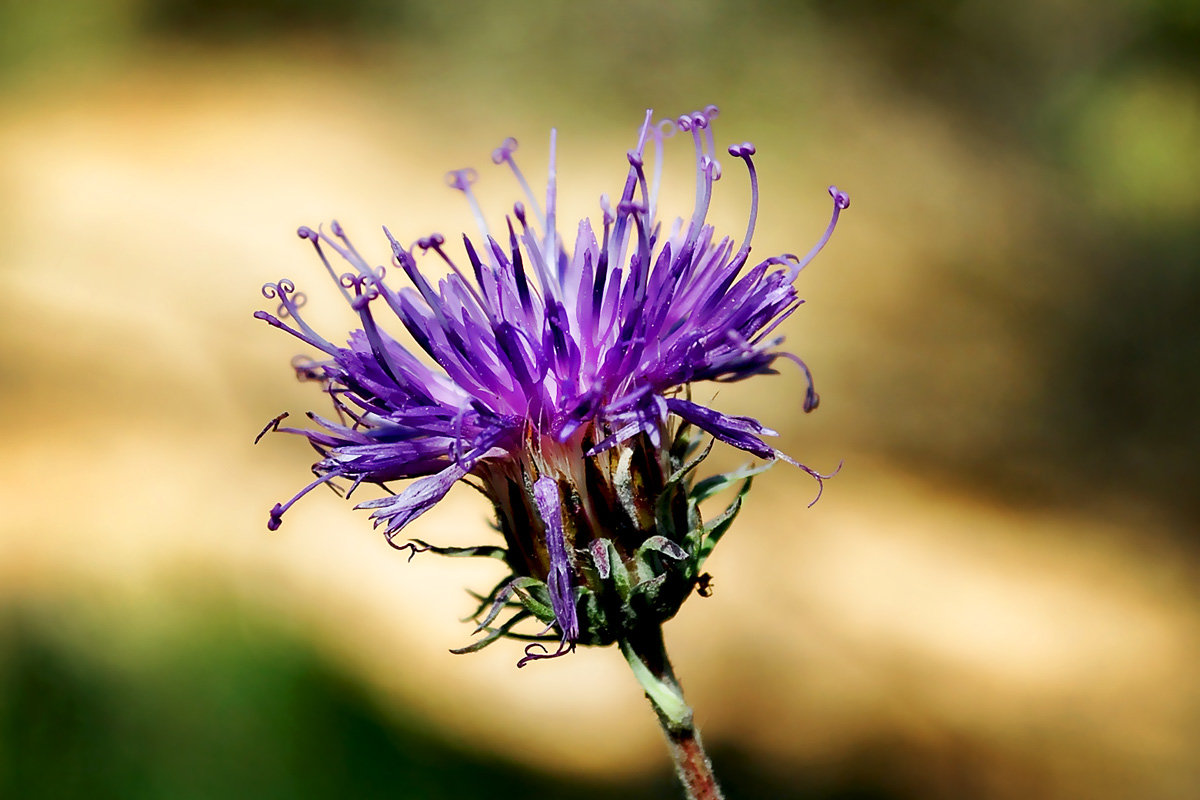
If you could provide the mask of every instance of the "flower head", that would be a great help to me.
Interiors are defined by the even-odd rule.
[[[734,381],[771,371],[780,356],[794,360],[809,381],[801,406],[810,412],[818,403],[807,366],[782,350],[775,330],[799,305],[793,280],[828,240],[849,197],[832,186],[833,212],[827,231],[807,255],[749,260],[758,207],[758,179],[749,142],[727,148],[748,170],[751,198],[747,228],[740,240],[717,236],[705,219],[714,185],[723,173],[712,138],[716,107],[652,125],[647,111],[616,204],[602,195],[600,220],[579,222],[573,245],[558,231],[554,131],[551,135],[549,176],[543,208],[514,160],[517,141],[506,138],[491,159],[510,168],[525,195],[499,229],[489,228],[471,190],[478,174],[469,168],[448,173],[447,183],[465,195],[479,226],[478,237],[463,234],[461,256],[436,232],[406,247],[384,228],[393,253],[391,273],[366,261],[335,221],[326,232],[300,227],[362,323],[341,346],[318,334],[299,314],[304,298],[287,279],[264,286],[263,295],[279,302],[276,312],[255,314],[323,353],[319,359],[294,362],[299,377],[319,381],[334,402],[336,421],[308,414],[318,427],[279,429],[306,437],[319,454],[313,482],[271,512],[268,527],[276,529],[288,508],[312,488],[339,478],[357,486],[413,479],[401,492],[362,502],[394,548],[503,558],[512,573],[485,597],[476,616],[487,636],[464,651],[512,633],[517,622],[535,616],[548,626],[540,638],[560,642],[555,655],[582,643],[607,644],[630,626],[670,618],[701,576],[700,567],[736,511],[754,469],[695,482],[692,472],[708,450],[699,451],[701,432],[771,462],[786,457],[765,441],[775,433],[752,418],[727,415],[690,400],[689,385],[701,381]],[[451,548],[395,540],[407,524],[436,504],[460,479],[475,483],[495,504],[504,546]],[[696,197],[691,216],[664,229],[655,213],[665,139],[690,135],[695,156]],[[704,525],[696,505],[719,488],[744,479],[744,489],[727,512]],[[443,261],[447,276],[433,282],[417,265],[418,255]],[[535,641],[522,662],[551,653]],[[351,268],[339,275],[329,251]],[[399,324],[413,344],[393,338]],[[493,626],[500,613],[512,609],[513,617]],[[820,482],[826,476],[797,464]]]

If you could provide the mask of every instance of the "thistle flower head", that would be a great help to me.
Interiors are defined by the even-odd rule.
[[[334,404],[336,420],[310,414],[314,428],[272,428],[304,436],[320,454],[312,483],[270,513],[268,528],[277,529],[286,510],[309,490],[332,481],[380,484],[413,479],[401,492],[362,502],[394,548],[501,558],[512,573],[482,600],[476,616],[487,635],[464,652],[514,633],[514,625],[531,616],[546,623],[522,661],[615,640],[628,627],[671,617],[701,576],[700,567],[735,513],[753,471],[694,481],[702,432],[769,462],[786,457],[766,442],[775,433],[754,419],[722,413],[690,400],[689,386],[700,381],[734,381],[771,371],[780,356],[795,361],[809,382],[800,406],[810,412],[819,401],[803,361],[779,349],[776,327],[799,307],[793,280],[830,237],[848,197],[831,185],[833,213],[825,234],[803,258],[787,254],[750,262],[759,198],[754,146],[744,142],[726,150],[748,170],[751,201],[744,236],[719,238],[706,220],[712,192],[723,171],[712,137],[716,106],[655,125],[647,111],[616,203],[601,195],[601,216],[579,222],[572,244],[560,231],[556,203],[556,134],[551,131],[549,176],[543,205],[515,162],[516,140],[507,138],[492,154],[493,163],[508,167],[525,194],[499,227],[489,227],[471,189],[479,175],[472,168],[450,172],[446,183],[464,195],[476,219],[478,235],[463,235],[460,249],[435,232],[406,246],[384,229],[392,254],[391,267],[371,266],[335,221],[326,232],[300,227],[362,323],[343,346],[328,341],[302,319],[303,295],[285,278],[262,289],[278,309],[255,315],[300,339],[322,355],[293,362],[299,377],[320,382]],[[405,526],[436,504],[460,479],[475,483],[494,503],[505,546],[447,548],[395,540]],[[695,160],[696,199],[691,214],[663,229],[656,210],[665,139],[689,137]],[[727,512],[705,526],[696,504],[723,486],[745,480],[742,493]],[[418,267],[418,257],[442,262],[436,282]],[[539,642],[559,641],[553,653]],[[796,464],[818,480],[828,477]]]

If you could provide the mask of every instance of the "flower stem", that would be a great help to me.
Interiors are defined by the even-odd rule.
[[[660,628],[654,627],[648,630],[638,630],[635,635],[620,641],[621,650],[659,718],[676,766],[677,774],[686,791],[688,800],[724,800],[715,778],[710,761],[702,746],[699,733],[694,724],[692,711],[685,700],[666,653]]]

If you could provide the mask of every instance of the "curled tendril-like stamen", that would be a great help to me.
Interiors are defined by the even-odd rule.
[[[261,291],[264,297],[268,299],[282,298],[295,292],[295,285],[290,279],[284,278],[276,282],[268,282],[262,285]]]
[[[445,179],[448,186],[462,192],[465,196],[482,238],[486,241],[490,235],[489,228],[476,198],[470,187],[478,180],[478,172],[472,168],[463,168],[446,173]],[[513,160],[509,158],[508,162],[520,177]],[[499,266],[494,263],[494,256],[488,251],[487,256],[493,262],[493,266]]]
[[[445,176],[445,181],[449,187],[465,192],[473,184],[478,180],[478,174],[476,170],[472,168],[465,168],[447,172]]]
[[[269,422],[267,424],[254,439],[254,444],[258,444],[261,439],[269,432],[273,431],[277,431],[280,423],[289,416],[289,412],[283,412],[275,417]]]
[[[720,163],[708,155],[704,155],[701,159],[701,169],[712,182],[720,179],[722,173]]]
[[[518,143],[516,139],[512,137],[508,137],[503,140],[500,146],[493,150],[492,157],[493,163],[498,165],[511,159],[512,154],[518,147]]]
[[[744,142],[739,145],[730,145],[728,149],[729,154],[735,157],[742,158],[748,158],[756,153],[756,147],[751,142]]]
[[[739,145],[731,145],[728,149],[730,155],[744,160],[749,174],[751,185],[751,204],[746,233],[738,253],[738,257],[744,257],[748,252],[755,228],[758,208],[759,195],[757,174],[752,157],[756,152],[755,146],[749,142],[744,142]]]
[[[656,126],[659,136],[663,139],[672,138],[676,133],[678,128],[675,120],[669,119],[663,119],[658,122]]]
[[[533,661],[557,658],[575,651],[576,644],[563,639],[555,651],[551,652],[541,643],[531,643],[524,648],[525,656],[517,662],[517,667],[520,668]]]
[[[844,460],[840,461],[838,467],[832,472],[827,474],[821,473],[795,460],[783,453],[776,450],[774,454],[778,458],[798,468],[813,478],[818,483],[818,490],[816,495],[811,502],[806,505],[810,508],[815,505],[822,495],[824,486],[824,481],[831,479],[837,475],[844,465]]]
[[[303,321],[298,312],[307,302],[307,295],[302,292],[297,292],[294,284],[290,279],[284,278],[275,283],[267,283],[263,285],[261,291],[264,297],[268,299],[280,299],[275,311],[279,319],[293,318],[305,332],[314,338],[319,338],[316,333]]]
[[[363,276],[356,284],[354,288],[356,295],[350,306],[357,312],[364,310],[367,305],[380,296],[380,292],[377,286],[377,279],[373,276]]]
[[[798,261],[798,268],[802,268],[812,261],[830,239],[836,227],[841,211],[849,207],[850,201],[848,194],[839,190],[835,185],[829,185],[828,191],[834,202],[834,207],[831,219],[823,235],[808,253]]]
[[[442,234],[435,232],[428,236],[419,238],[414,244],[424,252],[430,249],[439,247],[444,244],[445,240]]]
[[[314,243],[317,243],[319,239],[318,233],[308,226],[300,226],[297,230],[297,234],[299,238],[306,239]]]
[[[408,560],[409,562],[419,553],[427,552],[431,547],[427,545],[421,545],[414,541],[410,541],[403,544],[397,544],[394,540],[395,532],[385,533],[386,542],[392,547],[400,551],[409,550]]]

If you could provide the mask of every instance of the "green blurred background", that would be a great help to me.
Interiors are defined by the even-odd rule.
[[[310,318],[331,335],[352,322],[294,227],[339,218],[370,257],[384,260],[383,223],[403,238],[470,228],[470,216],[440,179],[443,170],[475,163],[486,210],[502,214],[515,189],[487,158],[502,137],[517,136],[526,173],[544,171],[546,131],[558,125],[563,216],[593,213],[599,192],[616,190],[644,107],[670,116],[716,102],[719,142],[755,141],[764,192],[756,252],[804,251],[824,227],[833,181],[855,201],[829,248],[798,282],[809,303],[784,327],[791,347],[812,365],[824,402],[814,416],[797,414],[802,382],[793,372],[723,389],[715,402],[780,429],[783,449],[820,470],[847,463],[812,510],[810,481],[783,467],[762,477],[738,526],[711,562],[716,595],[688,602],[667,638],[731,798],[1192,798],[1200,789],[1200,606],[1197,602],[1200,414],[1200,5],[1188,0],[1019,2],[611,2],[603,4],[285,0],[0,0],[0,433],[0,796],[18,798],[673,797],[676,791],[651,714],[615,652],[591,651],[517,671],[515,645],[457,658],[446,651],[467,641],[468,595],[499,578],[492,566],[402,558],[337,498],[314,492],[270,535],[265,512],[305,482],[310,452],[283,436],[251,448],[252,435],[275,413],[321,407],[317,392],[290,379],[295,344],[252,319],[262,282],[289,275],[310,294]],[[418,522],[412,533],[444,545],[483,542],[487,507],[465,490]],[[745,223],[746,180],[730,168],[718,187],[713,220],[736,235]],[[664,210],[689,211],[689,156],[674,150]]]

